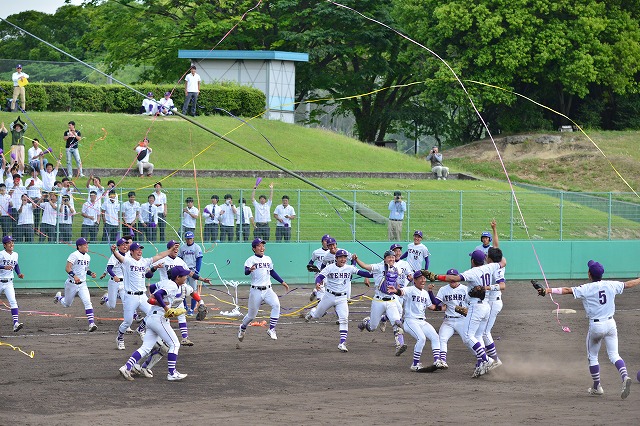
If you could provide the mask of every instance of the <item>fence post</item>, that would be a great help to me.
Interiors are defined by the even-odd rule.
[[[612,194],[613,193],[609,192],[609,196],[608,213],[608,240],[611,240],[612,224]]]
[[[405,227],[404,227],[406,235],[406,239],[408,242],[409,238],[409,235],[411,227],[411,217],[410,213],[411,209],[411,191],[407,191],[407,206],[406,215],[407,219],[406,222],[407,222]]]
[[[459,241],[462,241],[463,233],[463,191],[461,190],[460,189],[459,194],[460,194],[459,201],[460,208],[459,213]]]
[[[297,191],[297,200],[298,200],[297,204],[297,208],[296,210],[298,214],[296,217],[297,220],[295,220],[296,224],[296,242],[300,242],[300,220],[299,218],[301,217],[300,213],[301,213],[300,209],[301,201],[300,196],[301,198],[301,192],[299,188]]]
[[[563,213],[564,195],[564,191],[560,193],[560,231],[559,240],[562,241],[563,239]]]
[[[356,228],[356,218],[357,220],[356,213],[357,215],[356,210],[354,207],[352,210],[353,215],[352,218],[353,223],[352,230],[352,242],[355,242],[357,229]],[[356,206],[357,200],[357,191],[353,189],[353,205]]]

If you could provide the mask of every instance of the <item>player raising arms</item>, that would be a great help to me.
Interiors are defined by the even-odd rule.
[[[320,271],[322,267],[324,257],[328,251],[327,242],[331,237],[326,233],[321,239],[321,247],[317,249],[312,252],[312,256],[307,265],[307,270],[317,275]],[[316,284],[310,296],[309,300],[313,301],[317,299],[321,299],[324,292],[324,285],[321,285],[318,289],[318,285]]]
[[[613,317],[615,313],[615,297],[626,289],[634,287],[640,284],[640,278],[624,282],[607,280],[601,280],[604,273],[604,267],[598,262],[592,260],[588,261],[588,278],[592,281],[575,287],[544,288],[535,281],[531,281],[541,297],[548,293],[555,294],[573,294],[574,298],[582,301],[586,315],[589,320],[589,328],[586,339],[589,368],[593,382],[593,386],[587,390],[590,395],[598,396],[604,393],[603,389],[600,383],[600,368],[598,360],[598,356],[603,340],[605,344],[610,361],[617,368],[622,380],[621,399],[627,398],[630,392],[631,379],[628,375],[625,363],[618,353],[618,341],[617,326]]]
[[[505,274],[505,268],[500,268],[494,273],[490,282],[485,285],[486,295],[486,299],[490,307],[489,317],[482,336],[486,351],[488,356],[494,360],[491,369],[496,368],[502,365],[502,361],[498,357],[496,346],[491,331],[495,323],[497,317],[503,308],[502,291],[506,289]],[[493,234],[493,246],[487,250],[487,262],[492,263],[501,261],[502,253],[499,249],[499,243],[496,224],[495,220],[491,222]]]
[[[0,294],[4,292],[9,303],[11,313],[13,321],[13,331],[16,332],[23,328],[23,323],[19,323],[19,308],[15,296],[15,292],[13,284],[14,274],[14,270],[20,280],[25,277],[20,271],[18,263],[18,253],[14,251],[14,241],[11,235],[5,235],[2,239],[4,250],[0,251]]]
[[[316,307],[310,310],[305,316],[307,323],[312,318],[321,318],[331,306],[335,307],[336,313],[338,317],[340,338],[338,348],[341,352],[348,352],[346,341],[348,333],[348,296],[351,290],[351,283],[352,275],[356,274],[360,276],[372,278],[374,276],[369,272],[361,270],[352,265],[347,265],[347,260],[348,254],[346,250],[338,249],[335,254],[335,263],[329,265],[320,271],[315,280],[317,289],[325,282],[326,292]]]
[[[251,286],[248,303],[248,312],[243,319],[238,332],[238,340],[243,341],[246,331],[247,326],[257,315],[260,305],[264,302],[271,306],[271,311],[269,325],[267,333],[271,339],[277,340],[276,328],[280,313],[280,303],[277,294],[273,291],[270,280],[270,276],[283,285],[288,292],[289,287],[285,281],[281,278],[273,268],[273,264],[271,258],[265,255],[265,246],[266,242],[259,238],[252,240],[252,249],[254,254],[246,260],[244,265],[245,271],[245,275],[251,275]]]
[[[400,258],[407,261],[411,267],[411,271],[416,271],[429,268],[429,259],[430,253],[427,247],[422,243],[423,237],[423,232],[419,230],[416,230],[413,235],[413,243],[407,244],[407,250]],[[424,261],[424,268],[423,264]]]

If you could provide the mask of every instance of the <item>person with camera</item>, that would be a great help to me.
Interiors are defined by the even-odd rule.
[[[232,195],[227,193],[224,197],[225,202],[220,209],[219,215],[220,229],[220,241],[222,242],[226,241],[231,242],[233,241],[234,233],[234,222],[237,212],[237,210],[233,203]]]
[[[402,200],[402,196],[400,191],[395,191],[393,200],[389,204],[388,208],[390,212],[388,226],[388,237],[389,241],[398,241],[402,239],[401,235],[402,233],[402,225],[405,213],[407,209],[406,202]]]
[[[72,238],[72,231],[73,217],[76,213],[73,204],[71,203],[71,199],[69,195],[63,195],[61,203],[58,210],[58,218],[59,234],[60,242],[69,243]]]
[[[76,130],[74,121],[68,121],[68,130],[64,132],[63,137],[65,141],[65,146],[67,162],[67,177],[73,177],[72,158],[75,159],[76,165],[78,169],[78,177],[84,177],[79,149],[79,143],[82,138],[80,131]]]
[[[426,158],[426,160],[431,162],[432,172],[436,174],[438,180],[446,180],[449,174],[449,168],[443,166],[442,161],[443,158],[441,153],[438,152],[438,146],[433,146],[429,154]]]

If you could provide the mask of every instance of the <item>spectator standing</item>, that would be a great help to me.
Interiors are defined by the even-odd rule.
[[[123,203],[121,207],[122,219],[122,235],[135,235],[134,231],[140,218],[140,203],[136,201],[136,195],[134,191],[130,191],[127,195],[128,197],[128,201]]]
[[[264,195],[260,195],[257,202],[255,198],[255,193],[258,186],[254,186],[251,197],[255,212],[254,233],[254,238],[258,238],[268,242],[270,235],[271,210],[273,195],[273,182],[269,184],[270,191],[269,199]]]
[[[161,182],[157,182],[154,186],[155,205],[157,209],[158,223],[158,232],[160,241],[165,241],[165,232],[167,212],[167,198],[166,194],[162,192],[162,186]]]
[[[246,206],[246,203],[243,197],[240,201],[241,204],[239,209],[237,209],[236,220],[236,241],[242,241],[240,240],[248,241],[250,232],[250,228],[255,227],[253,215],[250,207]]]
[[[56,163],[55,168],[52,163],[48,163],[45,167],[42,156],[40,159],[40,171],[41,179],[43,183],[43,189],[46,191],[52,191],[58,172],[62,157],[62,153]]]
[[[41,210],[37,207],[42,197],[43,182],[38,176],[38,172],[34,169],[31,170],[32,175],[30,178],[26,179],[24,184],[26,189],[26,192],[30,202],[34,203],[35,207],[33,212],[34,218],[34,223],[39,225],[41,216]]]
[[[4,152],[4,147],[3,143],[4,139],[8,134],[8,130],[6,129],[4,121],[3,120],[0,124],[0,151],[1,149],[3,154]]]
[[[286,241],[284,242],[289,242],[291,238],[291,226],[292,220],[296,217],[294,208],[289,203],[289,197],[285,194],[282,198],[282,203],[275,208],[273,217],[277,220],[275,237],[277,242]]]
[[[72,160],[72,156],[75,160],[79,177],[84,177],[79,149],[79,143],[82,138],[80,131],[76,130],[74,121],[69,121],[68,126],[68,130],[64,132],[63,139],[65,140],[65,144],[67,163],[67,172],[69,177],[73,177]]]
[[[60,241],[64,243],[70,243],[72,238],[72,229],[73,217],[76,212],[73,205],[71,201],[70,195],[63,195],[61,203],[58,209],[58,221],[59,233]]]
[[[90,192],[89,201],[85,202],[82,207],[81,214],[83,218],[83,221],[81,229],[81,237],[91,242],[96,242],[99,228],[100,216],[100,207],[98,204],[97,192],[93,190]]]
[[[388,231],[388,239],[391,241],[401,241],[402,227],[405,213],[407,209],[406,202],[402,200],[402,195],[400,191],[394,191],[394,199],[389,204],[388,208],[390,212],[389,216]]]
[[[438,146],[433,146],[429,154],[427,155],[426,160],[431,162],[431,168],[432,172],[436,174],[438,180],[446,180],[449,174],[449,167],[444,167],[442,162],[443,158],[442,154],[438,152]]]
[[[218,205],[219,199],[218,195],[213,195],[211,198],[211,203],[204,208],[203,213],[203,217],[205,218],[204,233],[204,241],[211,242],[215,242],[219,241],[219,231],[220,223],[219,223],[221,207]]]
[[[25,157],[24,140],[24,135],[27,129],[27,124],[22,121],[18,115],[16,120],[10,124],[10,129],[12,134],[11,155],[12,157],[18,165],[18,172],[22,175],[24,172],[24,161]]]
[[[185,233],[190,231],[195,233],[196,221],[199,215],[199,211],[194,205],[194,201],[192,197],[186,197],[186,206],[183,210],[182,221],[182,232]]]
[[[149,140],[145,137],[134,149],[137,154],[137,164],[139,172],[139,176],[142,177],[144,176],[145,169],[148,177],[152,176],[154,168],[154,165],[149,161],[152,150],[149,146]]]
[[[101,207],[102,215],[103,215],[104,231],[102,242],[115,243],[117,239],[119,225],[120,205],[117,201],[117,199],[115,191],[109,191],[108,194],[109,200],[103,203]]]
[[[221,207],[219,216],[220,228],[220,241],[224,242],[225,240],[229,242],[233,241],[234,221],[237,210],[233,203],[232,194],[227,194],[224,196],[225,202]]]
[[[186,115],[189,104],[192,103],[191,110],[191,115],[196,116],[197,101],[200,90],[201,77],[196,73],[196,66],[192,65],[190,69],[190,73],[185,76],[185,101],[182,108],[182,114]]]
[[[155,198],[154,194],[149,194],[147,202],[141,205],[140,210],[140,221],[144,235],[145,239],[150,242],[156,242],[156,233],[158,218],[158,211],[155,205]]]
[[[27,195],[23,194],[21,197],[21,204],[18,210],[18,222],[17,220],[18,241],[29,242],[33,241],[35,224],[33,215],[34,207],[37,208],[37,204],[32,203]]]
[[[2,228],[2,235],[9,235],[13,234],[12,219],[10,215],[11,207],[11,198],[7,191],[5,183],[0,183],[0,225]]]
[[[56,231],[57,219],[58,197],[55,192],[45,193],[39,208],[42,210],[42,215],[39,227],[40,233],[39,242],[44,242],[46,241],[52,243],[57,241]]]
[[[25,87],[28,82],[29,75],[23,72],[21,63],[16,66],[16,71],[12,75],[12,79],[14,88],[13,95],[11,102],[11,111],[14,111],[16,107],[16,103],[19,96],[21,99],[21,110],[24,111],[26,110],[26,106]]]

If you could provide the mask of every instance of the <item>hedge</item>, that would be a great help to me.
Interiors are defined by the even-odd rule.
[[[44,111],[106,112],[111,113],[138,113],[143,100],[142,96],[125,87],[117,85],[96,85],[84,83],[30,83],[27,87],[27,111]],[[252,117],[261,115],[264,111],[266,103],[266,96],[261,90],[234,84],[227,83],[223,84],[209,84],[202,86],[198,100],[199,114],[219,114],[218,108],[228,111],[237,116]],[[183,86],[176,87],[169,85],[163,85],[143,84],[130,86],[142,93],[154,92],[155,99],[161,99],[166,91],[173,91],[172,99],[179,109],[184,102],[185,97]],[[0,82],[0,86],[4,91],[7,99],[11,98],[13,91],[13,82]]]

